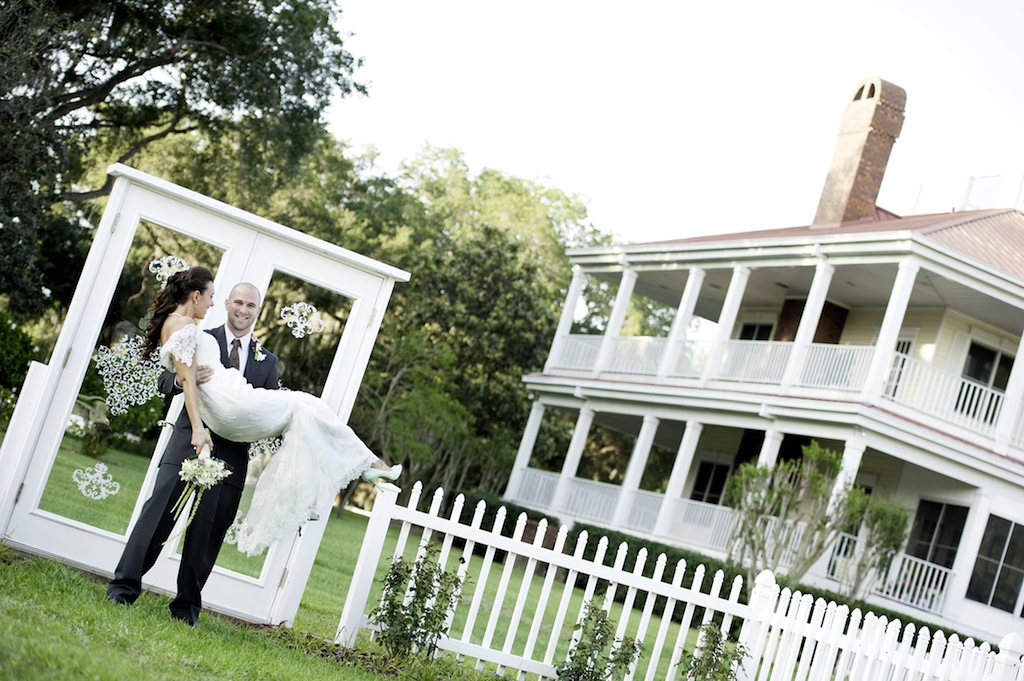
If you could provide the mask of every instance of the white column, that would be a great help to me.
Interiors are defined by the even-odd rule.
[[[909,261],[904,261],[899,264],[899,268],[885,313],[861,398],[865,403],[874,404],[880,398],[891,364],[898,338],[917,274],[920,268],[919,264]]]
[[[551,508],[557,511],[563,509],[568,499],[572,481],[576,475],[583,451],[594,416],[594,410],[583,406],[580,410],[572,438],[565,459],[551,504]]]
[[[664,352],[660,361],[657,374],[659,378],[665,377],[674,370],[680,353],[686,341],[687,331],[692,320],[695,307],[706,272],[702,267],[692,267],[689,272],[686,284],[671,327]]]
[[[645,416],[632,453],[630,457],[613,515],[612,526],[617,528],[624,526],[640,483],[654,440],[660,420],[656,417],[650,416]]]
[[[966,592],[991,511],[991,500],[979,493],[976,496],[977,501],[970,506],[953,564],[951,577],[946,586],[946,595],[941,615],[947,619],[957,617],[963,602],[963,596]]]
[[[750,268],[738,264],[734,269],[730,284],[718,322],[717,334],[712,347],[701,379],[702,385],[706,383],[718,373],[725,348],[725,344],[730,338],[750,275]]]
[[[584,287],[586,277],[581,267],[577,265],[572,268],[572,277],[566,299],[544,369],[544,373],[548,373],[549,369],[560,361],[562,352],[571,330],[577,306]]]
[[[618,336],[627,311],[637,277],[637,272],[631,268],[627,268],[623,272],[616,296],[593,369],[593,374],[596,375],[605,369],[613,353],[615,342]]]
[[[795,383],[803,369],[807,355],[807,351],[813,342],[814,335],[820,321],[821,315],[834,272],[834,267],[825,261],[821,259],[817,265],[812,285],[807,297],[785,370],[781,382],[781,386],[784,390]]]
[[[851,484],[855,481],[866,447],[866,440],[858,428],[852,436],[846,441],[842,457],[840,470],[832,490],[829,503],[830,509],[834,504],[837,497],[843,491],[846,486]]]
[[[703,424],[695,421],[687,421],[685,429],[670,476],[654,529],[654,535],[666,535],[671,528],[673,511],[681,495],[691,468],[701,433],[703,429]]]
[[[1022,336],[1018,346],[1013,367],[1010,373],[995,431],[995,450],[1002,455],[1007,453],[1018,420],[1021,416],[1021,405],[1024,398],[1024,336]]]
[[[769,428],[765,433],[764,438],[757,462],[757,466],[770,468],[774,467],[777,461],[779,451],[784,437],[783,433],[774,428]]]
[[[528,467],[535,445],[546,407],[540,401],[534,401],[523,434],[505,492],[504,498],[512,500],[517,499],[522,477]]]

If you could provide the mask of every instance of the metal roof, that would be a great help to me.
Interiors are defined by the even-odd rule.
[[[1014,209],[981,210],[900,217],[880,209],[873,218],[849,222],[741,232],[626,245],[622,247],[626,252],[639,250],[646,251],[657,250],[658,246],[720,243],[725,246],[734,241],[783,240],[791,237],[795,241],[808,241],[823,236],[830,236],[895,232],[912,232],[923,238],[936,242],[946,250],[954,250],[967,257],[979,261],[1020,279],[1024,279],[1024,214]]]

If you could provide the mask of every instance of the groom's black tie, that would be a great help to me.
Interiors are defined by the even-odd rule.
[[[229,356],[229,363],[231,368],[238,369],[240,365],[239,354],[240,340],[236,338],[232,340],[231,349]]]

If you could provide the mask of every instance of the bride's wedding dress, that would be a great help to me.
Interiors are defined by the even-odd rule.
[[[252,442],[281,434],[282,444],[260,476],[249,508],[238,534],[237,549],[249,555],[257,555],[276,540],[292,533],[310,517],[310,512],[321,508],[376,460],[375,456],[345,423],[318,397],[304,392],[253,388],[237,370],[222,367],[217,340],[191,323],[172,334],[160,349],[161,364],[173,371],[173,358],[188,366],[194,361],[214,369],[213,376],[198,388],[202,420],[213,432],[226,439],[238,442]]]

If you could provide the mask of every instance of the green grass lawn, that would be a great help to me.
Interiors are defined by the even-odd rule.
[[[322,651],[306,653],[294,648],[310,648],[310,641],[333,641],[367,523],[365,515],[349,510],[330,518],[292,629],[286,636],[269,636],[263,628],[241,626],[219,617],[204,614],[199,631],[193,631],[168,617],[166,597],[147,593],[134,607],[114,607],[106,601],[103,584],[56,563],[37,559],[9,561],[0,566],[0,676],[4,678],[182,678],[322,678],[382,678],[358,665],[342,661],[343,676],[338,676],[339,662],[322,659]],[[112,450],[102,459],[126,492],[99,502],[83,497],[69,480],[73,470],[95,466],[96,460],[81,454],[74,439],[66,437],[42,501],[45,509],[123,533],[148,464],[147,458]],[[473,595],[483,587],[485,595],[470,640],[482,643],[504,564],[494,562],[486,585],[479,584],[482,555],[470,560],[469,579],[451,630],[453,638],[462,638]],[[512,572],[507,594],[496,619],[490,647],[503,648],[525,572],[518,568]],[[528,591],[520,624],[511,635],[513,652],[522,651],[534,620],[543,579],[536,576]],[[586,585],[582,578],[573,592],[563,628],[556,635],[555,665],[564,659]],[[546,651],[563,586],[558,579],[543,614],[533,656],[538,659]],[[368,607],[372,609],[380,599],[382,583],[398,538],[398,527],[390,528]],[[258,574],[263,560],[248,558],[226,545],[217,564],[248,574]],[[669,654],[678,634],[678,624],[672,622],[659,665],[659,678],[665,678]],[[358,639],[357,652],[378,650],[366,631]],[[413,533],[403,553],[408,559],[414,556],[420,536]],[[650,649],[661,620],[654,617],[646,636]],[[447,566],[454,570],[462,550],[454,546]],[[637,677],[642,679],[649,661],[645,655],[638,664]],[[628,631],[634,633],[640,614],[635,612]],[[695,633],[690,630],[685,646],[692,647]],[[437,672],[420,669],[418,679]],[[610,614],[615,621],[620,617],[618,606]],[[594,597],[601,603],[605,593],[599,590]],[[450,670],[435,678],[451,678]],[[643,608],[642,594],[634,607]]]

